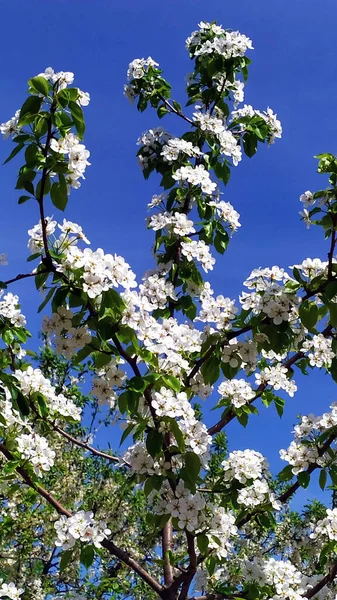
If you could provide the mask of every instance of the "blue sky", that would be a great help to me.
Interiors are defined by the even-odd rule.
[[[246,102],[262,110],[270,105],[282,121],[284,132],[282,139],[269,148],[263,146],[253,159],[246,159],[235,169],[224,196],[241,214],[242,229],[235,236],[226,255],[219,259],[212,281],[218,293],[234,297],[241,291],[241,283],[254,267],[278,264],[285,267],[309,257],[325,257],[327,248],[320,231],[307,230],[299,218],[299,194],[308,189],[318,189],[326,183],[315,173],[316,163],[313,156],[321,152],[336,152],[337,122],[336,118],[337,70],[336,42],[337,8],[335,0],[242,0],[230,3],[223,0],[171,0],[165,3],[154,0],[116,2],[112,0],[31,0],[25,3],[20,0],[2,4],[2,33],[0,43],[0,66],[2,89],[0,100],[0,121],[7,120],[23,102],[28,78],[51,66],[57,70],[74,71],[76,85],[91,94],[92,102],[86,110],[87,130],[85,142],[91,153],[91,166],[80,190],[72,192],[66,217],[80,222],[94,246],[123,255],[139,276],[151,265],[150,248],[153,236],[145,228],[146,205],[152,194],[158,191],[156,178],[144,183],[135,158],[137,137],[146,129],[157,124],[156,113],[139,114],[122,95],[128,63],[135,57],[151,56],[160,63],[178,101],[184,101],[184,79],[191,66],[184,44],[186,38],[201,20],[215,20],[224,26],[239,30],[253,39],[252,65],[246,91]],[[299,393],[289,401],[282,422],[273,410],[262,409],[260,419],[254,418],[245,431],[237,423],[229,426],[231,448],[253,447],[268,455],[274,468],[282,465],[278,459],[278,448],[289,444],[292,426],[298,413],[322,412],[336,396],[335,385],[324,374],[305,379],[298,374]],[[18,192],[13,189],[19,160],[1,168],[0,185],[3,208],[1,212],[1,251],[8,252],[10,265],[4,269],[3,279],[25,271],[27,231],[39,219],[34,204],[17,205]],[[35,315],[39,300],[32,285],[22,281],[14,290],[21,295],[29,326],[36,331],[40,321]],[[164,119],[163,125],[172,132],[182,130],[173,117]],[[11,152],[11,142],[1,142],[0,162]]]

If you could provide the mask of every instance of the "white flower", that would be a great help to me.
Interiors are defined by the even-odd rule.
[[[55,542],[55,546],[60,546],[65,550],[73,547],[76,541],[86,542],[93,543],[97,548],[101,548],[101,543],[105,537],[111,533],[110,529],[106,527],[106,523],[103,521],[96,521],[93,517],[93,513],[80,510],[71,517],[61,516],[59,520],[55,522],[54,526],[58,536]]]
[[[18,123],[20,115],[20,110],[18,110],[12,118],[8,121],[0,124],[0,132],[3,136],[6,139],[12,135],[15,135],[19,133],[21,128],[19,126],[18,128]]]
[[[156,67],[160,65],[150,57],[146,59],[142,58],[143,59],[134,59],[130,64],[127,72],[127,76],[128,80],[139,79],[143,77],[150,67]]]
[[[172,176],[174,180],[180,181],[187,182],[194,186],[200,185],[203,192],[207,194],[211,194],[217,187],[217,184],[211,181],[209,173],[206,169],[204,165],[198,165],[195,167],[189,166],[185,166],[181,167],[175,171]]]
[[[221,396],[229,399],[235,408],[239,408],[244,405],[249,403],[255,396],[255,392],[251,388],[250,384],[243,379],[233,379],[222,382],[218,388],[218,391]]]

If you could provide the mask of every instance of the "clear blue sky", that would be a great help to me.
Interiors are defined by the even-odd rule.
[[[152,194],[158,190],[155,179],[144,182],[135,158],[137,136],[158,121],[154,113],[138,114],[122,95],[127,65],[133,58],[151,55],[163,68],[177,100],[183,100],[184,78],[191,65],[184,47],[185,39],[201,20],[216,20],[225,27],[238,29],[253,39],[252,65],[246,91],[246,102],[261,110],[271,106],[282,121],[284,132],[283,139],[270,148],[261,148],[256,157],[244,160],[234,171],[224,196],[241,214],[242,227],[231,243],[229,251],[218,262],[212,281],[217,291],[233,297],[240,293],[242,281],[254,267],[278,264],[285,267],[309,257],[325,257],[327,249],[319,231],[305,229],[298,216],[300,193],[308,189],[319,189],[325,182],[315,173],[316,163],[312,156],[321,152],[336,152],[337,60],[337,6],[335,0],[242,0],[230,3],[223,0],[172,0],[168,2],[125,0],[121,2],[110,0],[15,0],[1,4],[2,28],[0,55],[2,93],[0,97],[0,122],[11,117],[24,100],[27,79],[48,67],[76,72],[75,84],[91,94],[92,102],[86,110],[87,130],[85,142],[91,153],[91,166],[81,190],[72,192],[67,217],[81,223],[94,246],[123,255],[139,276],[151,265],[150,248],[153,236],[145,228],[146,205]],[[337,396],[334,384],[324,375],[307,379],[297,374],[300,391],[288,403],[282,422],[273,410],[262,409],[260,419],[255,418],[245,432],[239,425],[230,424],[230,444],[232,448],[254,447],[269,456],[274,467],[285,466],[278,459],[278,448],[288,444],[296,414],[323,411]],[[25,271],[27,231],[38,219],[34,204],[17,205],[18,192],[14,190],[18,162],[1,167],[0,185],[3,208],[1,212],[1,251],[8,252],[10,265],[3,271],[5,278]],[[14,288],[23,298],[23,310],[28,315],[30,328],[36,329],[39,325],[35,310],[39,302],[32,286],[23,281]],[[0,162],[10,153],[12,144],[3,142],[0,146]],[[180,127],[171,116],[163,124],[171,131],[180,131]]]

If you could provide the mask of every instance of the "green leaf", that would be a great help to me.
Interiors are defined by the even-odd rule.
[[[84,135],[85,130],[85,126],[84,117],[82,109],[76,102],[72,101],[69,102],[69,107],[73,120],[77,133],[80,139],[82,139]]]
[[[229,237],[227,234],[227,239],[222,235],[221,235],[217,232],[214,239],[214,246],[217,251],[221,254],[223,254],[227,248],[229,241]]]
[[[297,474],[298,483],[299,483],[301,487],[306,488],[307,488],[310,482],[310,475],[308,472],[304,471]]]
[[[282,417],[284,410],[285,401],[284,399],[277,396],[274,396],[274,401],[277,412],[280,417]]]
[[[189,319],[193,321],[195,319],[197,312],[197,308],[192,299],[190,296],[184,296],[180,297],[179,302],[182,307],[182,311]]]
[[[144,487],[144,492],[147,497],[151,491],[155,489],[155,490],[159,491],[161,487],[162,483],[162,479],[161,477],[157,475],[153,475],[153,476],[148,478],[145,482]]]
[[[87,569],[91,566],[94,560],[95,552],[94,546],[86,544],[81,548],[80,559],[81,564]]]
[[[157,108],[157,114],[159,118],[163,118],[169,111],[166,107],[167,106],[163,105]]]
[[[214,355],[209,357],[201,367],[201,371],[205,384],[212,384],[218,380],[220,373],[220,359]]]
[[[333,281],[329,281],[326,286],[324,292],[324,296],[330,300],[335,297],[337,296],[337,280],[331,280]]]
[[[68,201],[68,197],[67,188],[66,184],[58,182],[54,182],[51,187],[50,194],[53,205],[60,210],[64,211]]]
[[[183,453],[185,449],[185,441],[184,436],[179,426],[177,421],[173,418],[168,418],[168,421],[170,425],[170,429],[173,434],[179,449]]]
[[[318,316],[319,315],[317,306],[315,303],[307,301],[303,301],[299,308],[299,315],[302,323],[310,332],[314,328],[317,322]]]
[[[121,437],[120,443],[120,447],[122,445],[125,440],[134,428],[134,423],[130,423],[126,428],[123,433]]]
[[[151,429],[148,434],[146,440],[146,447],[149,453],[153,458],[158,455],[162,451],[163,439],[163,435],[155,429]]]
[[[257,149],[257,143],[258,139],[256,135],[254,133],[248,132],[243,137],[243,146],[245,154],[249,157],[251,157],[256,153]]]
[[[58,307],[63,305],[66,298],[68,294],[68,288],[64,287],[62,287],[57,289],[53,298],[52,303],[52,311],[53,313],[57,312]]]
[[[161,377],[166,386],[172,389],[177,393],[179,393],[181,388],[181,385],[179,379],[176,378],[176,377],[168,375],[166,375]]]
[[[237,418],[240,424],[245,428],[248,422],[248,413],[244,412],[239,413],[241,414],[237,414]]]
[[[38,76],[33,78],[28,81],[28,85],[35,91],[42,94],[44,96],[48,96],[49,92],[49,86],[47,81],[44,77]]]
[[[324,469],[322,469],[319,476],[319,484],[321,489],[324,490],[325,488],[326,483],[327,479],[327,471]]]
[[[142,377],[134,376],[136,377],[134,377],[128,381],[127,385],[130,390],[137,392],[143,392],[146,388],[148,384],[147,383]]]
[[[7,164],[13,158],[23,149],[24,145],[24,143],[19,143],[13,150],[11,153],[4,162],[3,164]]]
[[[69,550],[62,552],[60,562],[60,570],[61,572],[64,571],[70,562],[71,560],[73,551],[72,550]]]
[[[332,481],[335,487],[336,485],[337,487],[337,474],[336,469],[332,467],[332,468],[329,469],[329,474]]]
[[[40,305],[38,309],[38,313],[42,311],[43,309],[47,304],[53,295],[55,291],[55,288],[51,288],[48,292],[45,298],[41,304]]]
[[[91,345],[87,344],[77,353],[75,359],[73,359],[76,364],[77,364],[85,360],[93,351],[93,349]]]
[[[184,457],[185,461],[185,466],[194,482],[195,481],[196,481],[199,475],[199,473],[201,469],[201,462],[199,456],[193,452],[187,452]]]
[[[31,199],[31,196],[23,195],[21,196],[20,196],[18,200],[18,204],[22,204],[26,202]]]
[[[19,126],[29,123],[34,120],[35,116],[40,110],[43,99],[37,96],[29,96],[24,103],[21,108],[20,113],[18,124]],[[27,122],[27,118],[23,118],[28,116],[28,122]]]
[[[29,403],[27,399],[22,393],[22,392],[18,390],[17,393],[16,402],[19,409],[22,415],[27,416],[29,415],[30,409]]]
[[[209,541],[208,537],[205,533],[201,533],[197,535],[197,545],[199,550],[202,555],[206,555],[208,550]]]
[[[288,481],[293,478],[292,467],[291,465],[287,465],[278,475],[277,478],[278,476],[279,481]]]
[[[331,367],[330,365],[329,369],[328,369],[332,376],[332,377],[337,384],[337,357],[333,358],[331,362]]]
[[[9,346],[10,345],[13,343],[14,339],[14,333],[9,329],[4,329],[2,333],[2,337],[5,344]]]
[[[128,391],[121,393],[118,399],[118,404],[121,414],[123,414],[127,411],[128,407],[128,397],[129,393]]]
[[[34,279],[35,279],[35,285],[37,290],[41,288],[47,280],[49,276],[49,272],[47,271],[40,272],[40,274],[37,270],[37,273]]]
[[[337,304],[331,302],[328,306],[330,315],[329,318],[330,323],[333,327],[337,327]]]
[[[103,367],[108,364],[111,360],[111,356],[112,355],[101,352],[98,352],[95,357],[95,361],[94,359],[96,369],[99,369]]]

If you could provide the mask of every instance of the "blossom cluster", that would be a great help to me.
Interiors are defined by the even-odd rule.
[[[65,136],[58,139],[52,138],[50,142],[50,147],[53,152],[64,155],[68,155],[68,169],[69,171],[66,178],[68,184],[73,188],[78,189],[81,185],[79,181],[80,178],[85,179],[84,175],[86,168],[90,164],[88,160],[90,153],[86,148],[84,144],[80,143],[79,139],[74,133],[69,133]]]
[[[143,59],[134,59],[129,65],[127,73],[128,80],[135,79],[140,79],[147,73],[148,69],[154,67],[159,66],[158,63],[154,61],[150,56],[146,59],[142,58]]]
[[[63,219],[63,223],[59,224],[50,217],[45,217],[45,230],[47,238],[50,238],[55,232],[57,227],[61,232],[59,237],[54,236],[53,246],[60,251],[70,246],[75,245],[80,240],[87,244],[90,244],[89,240],[84,234],[81,226],[76,223]],[[29,238],[28,247],[32,254],[39,253],[43,248],[43,235],[41,221],[28,231]]]
[[[247,561],[244,566],[243,575],[247,581],[257,582],[260,586],[269,585],[275,589],[276,594],[273,598],[288,600],[302,600],[302,597],[305,592],[304,580],[302,575],[290,561],[286,560],[277,560],[273,558],[257,559],[251,561]]]
[[[310,534],[310,538],[315,539],[325,535],[329,540],[333,541],[337,541],[337,508],[332,509],[326,509],[326,517],[323,519],[318,521],[315,526],[314,531]]]
[[[55,388],[51,383],[42,373],[40,369],[34,369],[30,365],[25,371],[17,369],[14,374],[20,385],[21,390],[23,394],[28,396],[35,392],[41,393],[45,398],[52,413],[60,414],[65,417],[69,417],[77,421],[80,420],[81,410],[72,400],[61,393],[57,394]]]
[[[276,364],[275,366],[268,366],[263,369],[258,373],[255,374],[255,381],[258,386],[265,386],[266,384],[270,385],[273,389],[278,390],[282,389],[292,398],[297,390],[297,386],[296,383],[288,378],[288,369],[280,364]]]
[[[186,236],[196,231],[193,225],[193,221],[187,218],[186,214],[176,212],[173,214],[166,212],[152,215],[149,220],[149,227],[155,231],[157,231],[165,228],[172,231],[175,234],[179,236]]]
[[[111,533],[111,531],[106,525],[105,521],[97,521],[95,520],[92,512],[81,510],[71,517],[67,517],[63,515],[55,522],[54,526],[57,533],[57,538],[55,542],[55,546],[60,546],[64,550],[72,548],[75,544],[77,540],[94,544],[96,548],[101,548],[101,543],[105,537]]]
[[[3,296],[3,289],[0,292],[0,297],[3,300],[0,300],[0,316],[9,320],[11,324],[15,327],[21,327],[25,326],[26,322],[25,316],[21,312],[19,305],[19,300],[18,296],[13,294],[9,292]]]
[[[253,49],[252,42],[248,37],[238,31],[229,31],[224,29],[220,26],[213,23],[208,23],[203,21],[199,23],[199,30],[193,31],[186,41],[186,45],[192,56],[200,56],[215,53],[227,59],[239,57],[243,57],[249,49]]]
[[[266,460],[261,453],[249,449],[242,451],[239,450],[231,452],[226,460],[221,463],[224,470],[224,474],[225,480],[235,479],[244,485],[247,481],[260,478],[267,467]]]
[[[205,282],[204,286],[200,294],[201,308],[197,320],[208,323],[214,323],[217,329],[230,329],[232,320],[238,311],[234,301],[221,295],[214,297],[214,293],[208,282]]]
[[[335,402],[330,405],[330,411],[325,413],[321,416],[317,416],[310,414],[301,418],[300,423],[295,426],[294,431],[296,439],[291,442],[287,450],[281,449],[280,454],[281,459],[285,460],[293,467],[292,471],[295,475],[305,470],[312,464],[316,464],[322,467],[329,463],[332,459],[328,451],[322,454],[319,450],[319,446],[314,442],[317,435],[327,431],[337,425],[337,403]]]
[[[311,366],[322,367],[330,367],[335,354],[332,348],[332,340],[326,337],[322,334],[317,334],[319,335],[314,335],[311,339],[304,341],[301,349],[304,353],[309,352],[308,356],[309,360]]]
[[[239,408],[244,405],[249,403],[255,396],[255,393],[248,382],[243,379],[233,379],[222,382],[218,388],[218,391],[221,396],[228,399],[232,403],[235,408]]]
[[[253,117],[257,116],[264,120],[268,127],[268,141],[271,145],[275,140],[275,138],[282,138],[282,127],[281,123],[272,109],[268,107],[266,111],[262,112],[254,108],[250,105],[244,105],[244,107],[236,110],[231,113],[232,120],[237,120],[244,119],[247,117]],[[244,123],[242,123],[240,128],[244,129]]]
[[[66,307],[60,306],[51,318],[44,316],[42,330],[46,334],[56,334],[55,342],[56,352],[59,354],[63,354],[66,358],[70,359],[78,348],[80,349],[90,342],[91,338],[90,332],[86,326],[76,327],[72,325],[72,320],[74,317],[74,313]]]
[[[231,512],[227,512],[224,508],[206,502],[199,492],[193,494],[185,487],[183,482],[180,481],[173,492],[165,483],[160,496],[154,494],[154,511],[158,514],[168,514],[177,520],[178,529],[186,529],[190,532],[195,533],[199,531],[205,531],[209,541],[209,549],[213,549],[219,558],[226,558],[231,548],[231,538],[237,536],[237,528],[235,525],[235,517]]]
[[[189,157],[197,157],[203,154],[202,153],[198,146],[194,146],[191,142],[178,138],[171,138],[164,144],[162,148],[161,155],[164,161],[170,163],[177,161],[180,156],[185,154]]]
[[[276,500],[275,496],[271,491],[267,479],[267,464],[265,459],[261,453],[247,449],[243,451],[234,451],[229,454],[228,458],[221,463],[224,470],[224,479],[228,484],[235,480],[244,486],[238,490],[237,499],[238,503],[247,508],[257,506],[264,503],[271,503],[274,509],[280,510],[280,503]]]
[[[197,111],[193,116],[195,121],[202,131],[213,134],[216,137],[219,144],[220,153],[231,158],[235,167],[242,160],[242,151],[239,143],[231,131],[227,129],[225,121],[219,118],[214,117],[207,112],[203,112]]]
[[[284,321],[288,321],[292,310],[299,302],[298,297],[286,288],[284,284],[292,278],[281,268],[275,266],[270,269],[269,268],[261,269],[254,269],[248,278],[243,284],[254,291],[250,293],[243,292],[240,297],[240,301],[244,310],[251,310],[255,314],[263,313],[271,319],[275,325],[279,325]],[[283,285],[276,282],[281,281]]]
[[[38,75],[44,78],[52,84],[59,91],[64,89],[73,83],[74,79],[74,73],[70,72],[55,72],[53,68],[49,67],[45,69],[46,70]],[[88,106],[90,100],[90,96],[88,92],[84,92],[77,87],[78,97],[76,101],[79,105],[84,106]]]
[[[47,439],[35,433],[28,434],[22,434],[17,437],[18,449],[22,457],[23,458],[28,460],[33,464],[35,473],[41,478],[43,471],[49,471],[54,464],[54,459],[56,455],[55,451],[50,449]]]
[[[122,358],[118,360],[113,357],[109,363],[102,369],[97,372],[97,376],[93,380],[93,385],[90,393],[98,399],[99,404],[108,404],[111,409],[114,408],[117,396],[116,391],[112,388],[117,387],[118,389],[126,378],[126,372],[118,366],[124,362]]]
[[[146,170],[154,160],[161,156],[162,149],[168,142],[171,138],[171,136],[167,131],[160,127],[157,127],[144,132],[138,139],[137,144],[141,147],[138,153],[138,160],[140,165],[143,170]]]
[[[169,388],[161,387],[159,391],[153,391],[151,405],[160,423],[160,428],[165,432],[167,429],[167,423],[162,420],[166,417],[175,419],[184,438],[185,446],[192,451],[200,457],[205,468],[209,459],[209,452],[212,439],[208,434],[206,426],[195,417],[195,412],[188,400],[185,392],[180,392],[176,394]],[[170,468],[170,462],[167,466],[163,460],[154,461],[145,449],[144,444],[139,442],[127,450],[123,457],[124,461],[130,463],[131,467],[135,472],[152,474],[166,468]],[[178,468],[181,464],[181,461],[176,461]],[[174,432],[170,435],[174,436]]]
[[[95,252],[88,248],[82,250],[75,246],[71,246],[66,249],[61,265],[58,268],[61,272],[74,279],[74,271],[80,270],[80,280],[84,291],[88,294],[89,298],[95,299],[105,291],[115,287],[121,286],[128,289],[136,286],[135,277],[128,264],[122,257],[115,255],[107,254],[99,247]]]
[[[10,600],[19,600],[21,595],[24,593],[24,589],[18,587],[13,583],[12,582],[8,583],[3,582],[3,580],[0,580],[0,598],[7,598]]]
[[[200,164],[194,167],[190,165],[181,167],[176,170],[172,175],[173,179],[179,182],[187,183],[193,186],[200,186],[203,193],[211,195],[217,188],[217,184],[211,181],[210,175],[203,164]]]
[[[194,241],[181,242],[181,251],[182,255],[186,257],[189,262],[192,262],[194,258],[196,261],[200,262],[202,267],[205,272],[212,270],[215,263],[215,259],[211,254],[208,245],[202,240]]]
[[[12,118],[10,119],[6,122],[0,124],[0,132],[3,136],[5,140],[11,136],[13,136],[19,134],[21,128],[18,125],[20,114],[20,110],[17,110]]]

